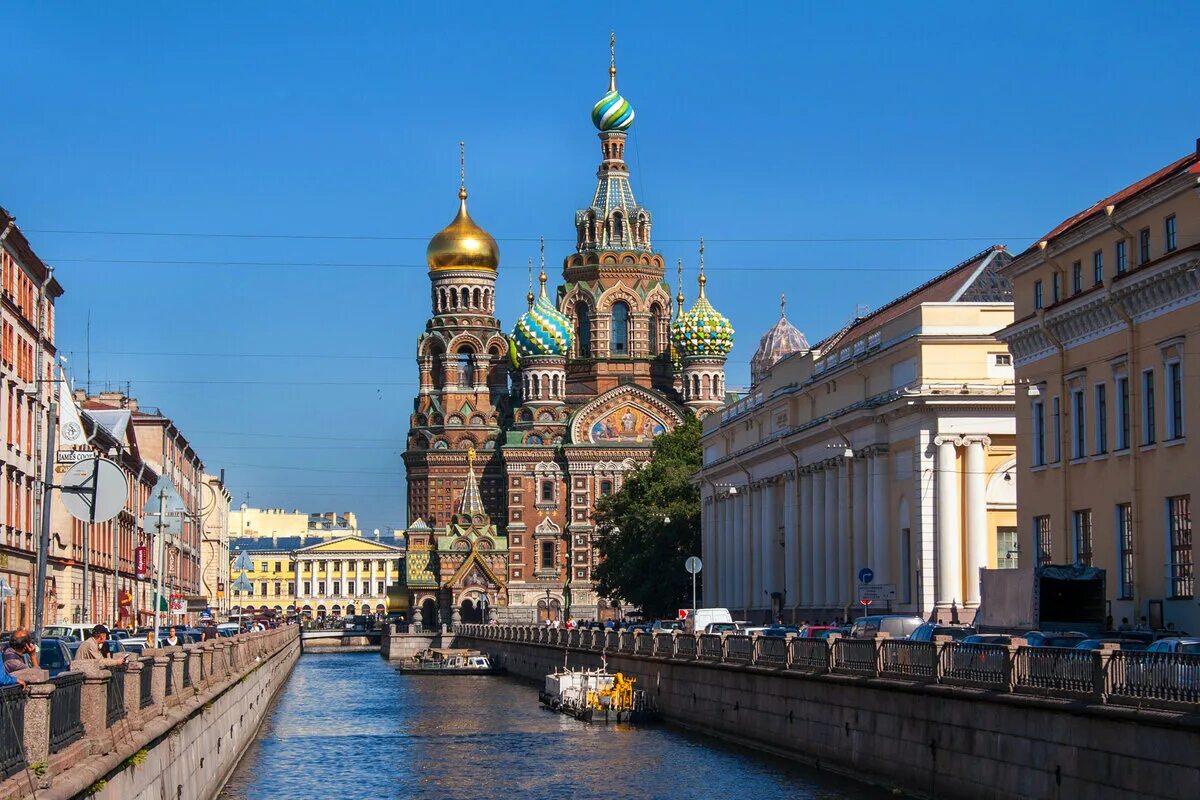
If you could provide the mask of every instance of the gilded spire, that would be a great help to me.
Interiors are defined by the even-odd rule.
[[[704,253],[705,249],[703,236],[699,239],[699,275],[698,279],[699,289],[699,299],[705,299],[705,286],[706,282],[704,258]]]
[[[610,67],[609,71],[610,77],[610,81],[609,92],[616,92],[616,74],[617,72],[615,64],[615,32],[610,32]]]
[[[432,238],[427,248],[426,259],[431,270],[454,269],[465,269],[495,271],[499,262],[499,249],[493,237],[474,222],[467,211],[465,177],[465,142],[460,141],[460,188],[458,194],[460,200],[458,213],[454,220]]]
[[[465,486],[460,505],[459,513],[465,515],[481,514],[485,513],[474,469],[476,457],[476,452],[473,447],[468,449],[467,454],[468,472]]]
[[[677,315],[682,315],[684,310],[684,294],[682,289],[683,281],[683,266],[681,257],[677,262],[677,311]]]
[[[785,293],[781,293],[780,299],[781,319],[786,319],[786,297]]]
[[[464,202],[467,196],[467,191],[465,185],[465,141],[460,140],[460,187],[459,196]],[[463,206],[465,211],[465,202]]]
[[[533,261],[532,257],[529,257],[528,262],[528,288],[527,299],[528,307],[532,308],[534,297],[532,290],[532,273]]]

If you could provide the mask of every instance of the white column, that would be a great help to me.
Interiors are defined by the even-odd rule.
[[[722,562],[724,594],[722,606],[731,609],[737,605],[737,595],[738,589],[736,576],[742,554],[738,552],[738,529],[740,525],[736,516],[737,507],[736,496],[726,496],[723,502],[723,513],[725,517],[725,533],[721,547],[723,558]]]
[[[752,497],[749,490],[739,495],[739,503],[741,507],[740,520],[742,527],[742,551],[745,555],[743,562],[743,568],[740,572],[741,590],[739,594],[739,608],[743,610],[743,618],[747,615],[748,609],[752,607],[753,576],[751,555],[754,549],[753,540],[755,533],[753,514]]]
[[[388,558],[384,563],[384,570],[385,592],[392,583],[391,569],[392,559]]]
[[[758,595],[758,603],[769,609],[771,605],[770,592],[782,592],[784,587],[780,585],[777,573],[781,562],[782,550],[778,542],[778,526],[775,501],[776,483],[768,480],[762,487],[762,509],[760,538],[762,553],[761,585]]]
[[[355,583],[354,592],[351,593],[351,596],[359,596],[361,593],[361,569],[362,561],[356,557],[355,562]]]
[[[754,608],[762,605],[764,587],[765,565],[767,557],[764,530],[764,511],[766,492],[766,484],[760,484],[751,496],[751,528],[753,535],[750,544],[750,549],[753,554],[750,574],[749,591],[749,607]]]
[[[819,467],[813,473],[811,515],[811,528],[813,548],[812,573],[813,597],[813,606],[824,609],[828,607],[826,591],[826,578],[828,569],[825,526],[826,471]]]
[[[849,570],[851,587],[857,584],[856,576],[859,569],[866,567],[871,567],[869,549],[868,511],[869,507],[868,492],[868,475],[871,464],[865,453],[851,461],[853,485],[851,496],[851,503],[854,558]],[[849,599],[856,602],[858,597],[854,596]]]
[[[890,583],[892,562],[888,491],[890,484],[888,478],[888,454],[884,452],[876,452],[871,457],[870,513],[872,569],[875,574],[875,581],[879,583]]]
[[[800,577],[800,605],[805,608],[814,606],[814,557],[812,508],[813,504],[813,474],[808,471],[798,474],[800,485],[800,495],[798,513],[800,524],[800,536],[801,546],[799,571]]]
[[[985,445],[991,443],[984,437],[975,437],[967,440],[964,463],[965,479],[965,505],[967,532],[967,567],[965,603],[976,607],[980,600],[980,569],[988,566],[988,545],[985,461]]]
[[[743,507],[745,496],[751,490],[747,486],[730,499],[731,509],[730,513],[732,536],[730,541],[732,546],[731,571],[731,601],[728,607],[732,612],[739,608],[743,605],[746,562],[750,558],[744,547],[745,522]]]
[[[368,596],[374,597],[378,594],[382,594],[376,592],[377,584],[377,565],[378,559],[372,558],[369,562],[369,574],[368,578],[369,584]],[[383,600],[381,596],[379,600]]]
[[[955,442],[953,438],[937,437],[934,442],[937,449],[936,463],[937,477],[937,595],[936,606],[949,606],[952,601],[962,604],[961,583],[962,566],[961,545],[959,487]]]
[[[850,580],[855,571],[853,566],[852,537],[850,531],[850,460],[843,458],[838,460],[838,504],[837,508],[839,567],[837,583],[837,596],[839,608],[844,607],[850,600]]]
[[[826,545],[826,607],[835,608],[840,600],[839,581],[841,574],[841,566],[839,562],[838,541],[838,467],[831,463],[826,470],[826,499],[824,525],[824,538]]]
[[[798,580],[800,563],[799,552],[799,526],[797,520],[799,485],[799,473],[795,473],[793,477],[786,481],[784,488],[784,545],[783,549],[784,567],[785,604],[790,607],[798,606],[801,597]]]

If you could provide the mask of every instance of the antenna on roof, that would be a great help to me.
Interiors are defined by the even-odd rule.
[[[869,305],[860,303],[856,305],[855,314],[855,319],[859,319],[863,318],[867,316],[869,312]]]

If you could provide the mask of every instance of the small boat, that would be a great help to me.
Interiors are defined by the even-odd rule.
[[[572,716],[586,722],[619,722],[639,724],[660,721],[662,716],[652,697],[643,690],[635,689],[636,679],[627,677],[621,673],[608,673],[606,665],[596,669],[570,669],[565,667],[545,676],[545,687],[539,694],[539,701],[549,709]]]
[[[431,648],[418,652],[415,657],[401,660],[397,668],[401,673],[432,675],[489,675],[502,674],[506,672],[504,667],[493,663],[489,655],[479,650],[459,649]]]

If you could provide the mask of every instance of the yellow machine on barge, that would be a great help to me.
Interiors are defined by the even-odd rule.
[[[562,669],[546,675],[544,689],[538,694],[543,706],[587,722],[617,722],[642,723],[660,721],[662,716],[651,697],[643,690],[635,688],[636,679],[628,677],[621,673],[611,673],[603,666],[596,669]]]

